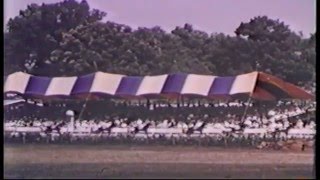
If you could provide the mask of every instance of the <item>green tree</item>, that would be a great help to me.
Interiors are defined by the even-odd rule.
[[[186,24],[182,27],[177,27],[168,34],[158,26],[151,28],[139,28],[134,30],[128,26],[112,22],[100,22],[106,13],[95,10],[91,10],[85,1],[79,2],[72,0],[67,0],[60,3],[53,4],[31,5],[18,16],[10,20],[8,24],[9,29],[5,36],[5,70],[7,74],[17,71],[25,71],[35,75],[54,76],[76,76],[99,71],[132,75],[153,75],[171,73],[184,73],[207,74],[221,76],[228,76],[246,73],[256,70],[267,72],[294,83],[306,83],[314,81],[315,73],[315,34],[306,39],[290,30],[288,26],[278,20],[272,20],[265,16],[255,17],[248,22],[243,23],[235,30],[236,36],[228,36],[222,33],[214,33],[210,34],[193,28],[191,24]]]
[[[5,56],[6,74],[16,71],[25,71],[31,73],[53,75],[46,67],[48,66],[46,62],[49,58],[52,51],[58,47],[61,40],[63,32],[66,32],[72,28],[74,28],[81,24],[89,24],[100,20],[107,14],[98,10],[89,10],[89,4],[85,1],[78,2],[74,0],[66,0],[62,2],[53,4],[44,4],[40,5],[34,4],[29,5],[26,10],[20,12],[19,16],[9,20],[8,25],[8,31],[5,35]]]
[[[312,35],[309,40],[302,38],[302,34],[298,35],[289,29],[289,26],[278,20],[272,20],[265,16],[261,17],[260,16],[252,19],[247,23],[241,23],[235,32],[237,36],[242,38],[247,39],[247,43],[251,43],[251,47],[254,51],[250,52],[250,57],[256,60],[261,66],[261,70],[278,76],[294,83],[311,81],[315,70],[315,46],[312,46]]]

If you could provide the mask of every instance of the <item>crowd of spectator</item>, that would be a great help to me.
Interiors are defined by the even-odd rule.
[[[107,113],[100,117],[87,119],[79,117],[79,113],[74,117],[63,115],[58,118],[49,118],[49,116],[44,118],[24,115],[19,119],[7,119],[5,122],[5,132],[7,140],[28,141],[36,141],[59,142],[63,139],[68,142],[83,141],[97,141],[104,142],[121,140],[140,141],[146,142],[166,140],[172,143],[178,143],[196,140],[198,142],[202,141],[209,142],[243,141],[248,140],[256,142],[260,140],[268,140],[299,138],[310,139],[314,138],[316,124],[314,114],[316,102],[305,103],[289,101],[284,102],[280,101],[276,104],[262,104],[238,102],[231,102],[205,103],[197,102],[180,104],[168,103],[153,103],[149,104],[137,103],[113,103],[109,106],[105,106]],[[28,105],[24,104],[18,108],[14,107],[9,108],[12,114],[16,110],[31,106],[36,110],[31,114],[35,115],[35,112],[42,112],[47,107],[43,106]],[[69,105],[64,104],[54,107],[65,113]],[[123,111],[115,111],[119,109]]]

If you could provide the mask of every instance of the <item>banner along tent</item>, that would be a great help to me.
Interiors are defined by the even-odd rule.
[[[158,98],[197,97],[214,99],[225,98],[231,98],[250,97],[257,100],[299,99],[305,100],[314,99],[313,95],[294,85],[284,81],[274,76],[261,72],[254,72],[233,76],[225,77],[191,74],[169,74],[153,76],[129,76],[99,72],[77,77],[48,77],[34,76],[26,73],[20,72],[13,73],[6,77],[4,87],[4,91],[5,95],[14,94],[24,97],[30,98],[51,99],[58,99],[65,98],[70,99],[87,97],[94,98],[114,97],[129,98],[142,98],[146,99],[151,98]]]

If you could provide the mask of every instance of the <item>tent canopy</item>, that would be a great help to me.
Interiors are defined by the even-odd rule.
[[[134,98],[168,98],[181,96],[186,97],[219,98],[230,98],[251,97],[258,100],[298,99],[315,99],[313,95],[294,85],[271,75],[261,72],[254,72],[233,76],[225,77],[191,74],[169,74],[153,76],[129,76],[99,72],[77,77],[45,77],[35,76],[21,72],[11,74],[5,78],[4,91],[5,94],[15,94],[26,97],[50,99],[73,98],[83,98],[89,95],[96,98],[111,97]]]

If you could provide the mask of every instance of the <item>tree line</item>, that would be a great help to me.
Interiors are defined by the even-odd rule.
[[[246,22],[239,22],[239,26],[234,32],[234,37],[220,33],[207,33],[193,28],[192,24],[186,24],[182,27],[178,26],[170,32],[166,32],[158,26],[151,28],[143,28],[133,29],[129,26],[110,21],[104,22],[103,18],[108,14],[96,9],[91,9],[86,1],[65,0],[65,1],[53,4],[31,4],[24,10],[20,11],[19,15],[9,20],[7,24],[7,29],[4,34],[4,67],[5,75],[19,71],[41,76],[77,76],[99,71],[137,76],[142,75],[154,75],[172,73],[190,73],[223,76],[230,76],[250,72],[256,70],[266,72],[298,85],[306,86],[315,82],[315,33],[308,38],[303,38],[302,33],[295,33],[283,21],[271,19],[266,16],[260,16],[254,17]]]

